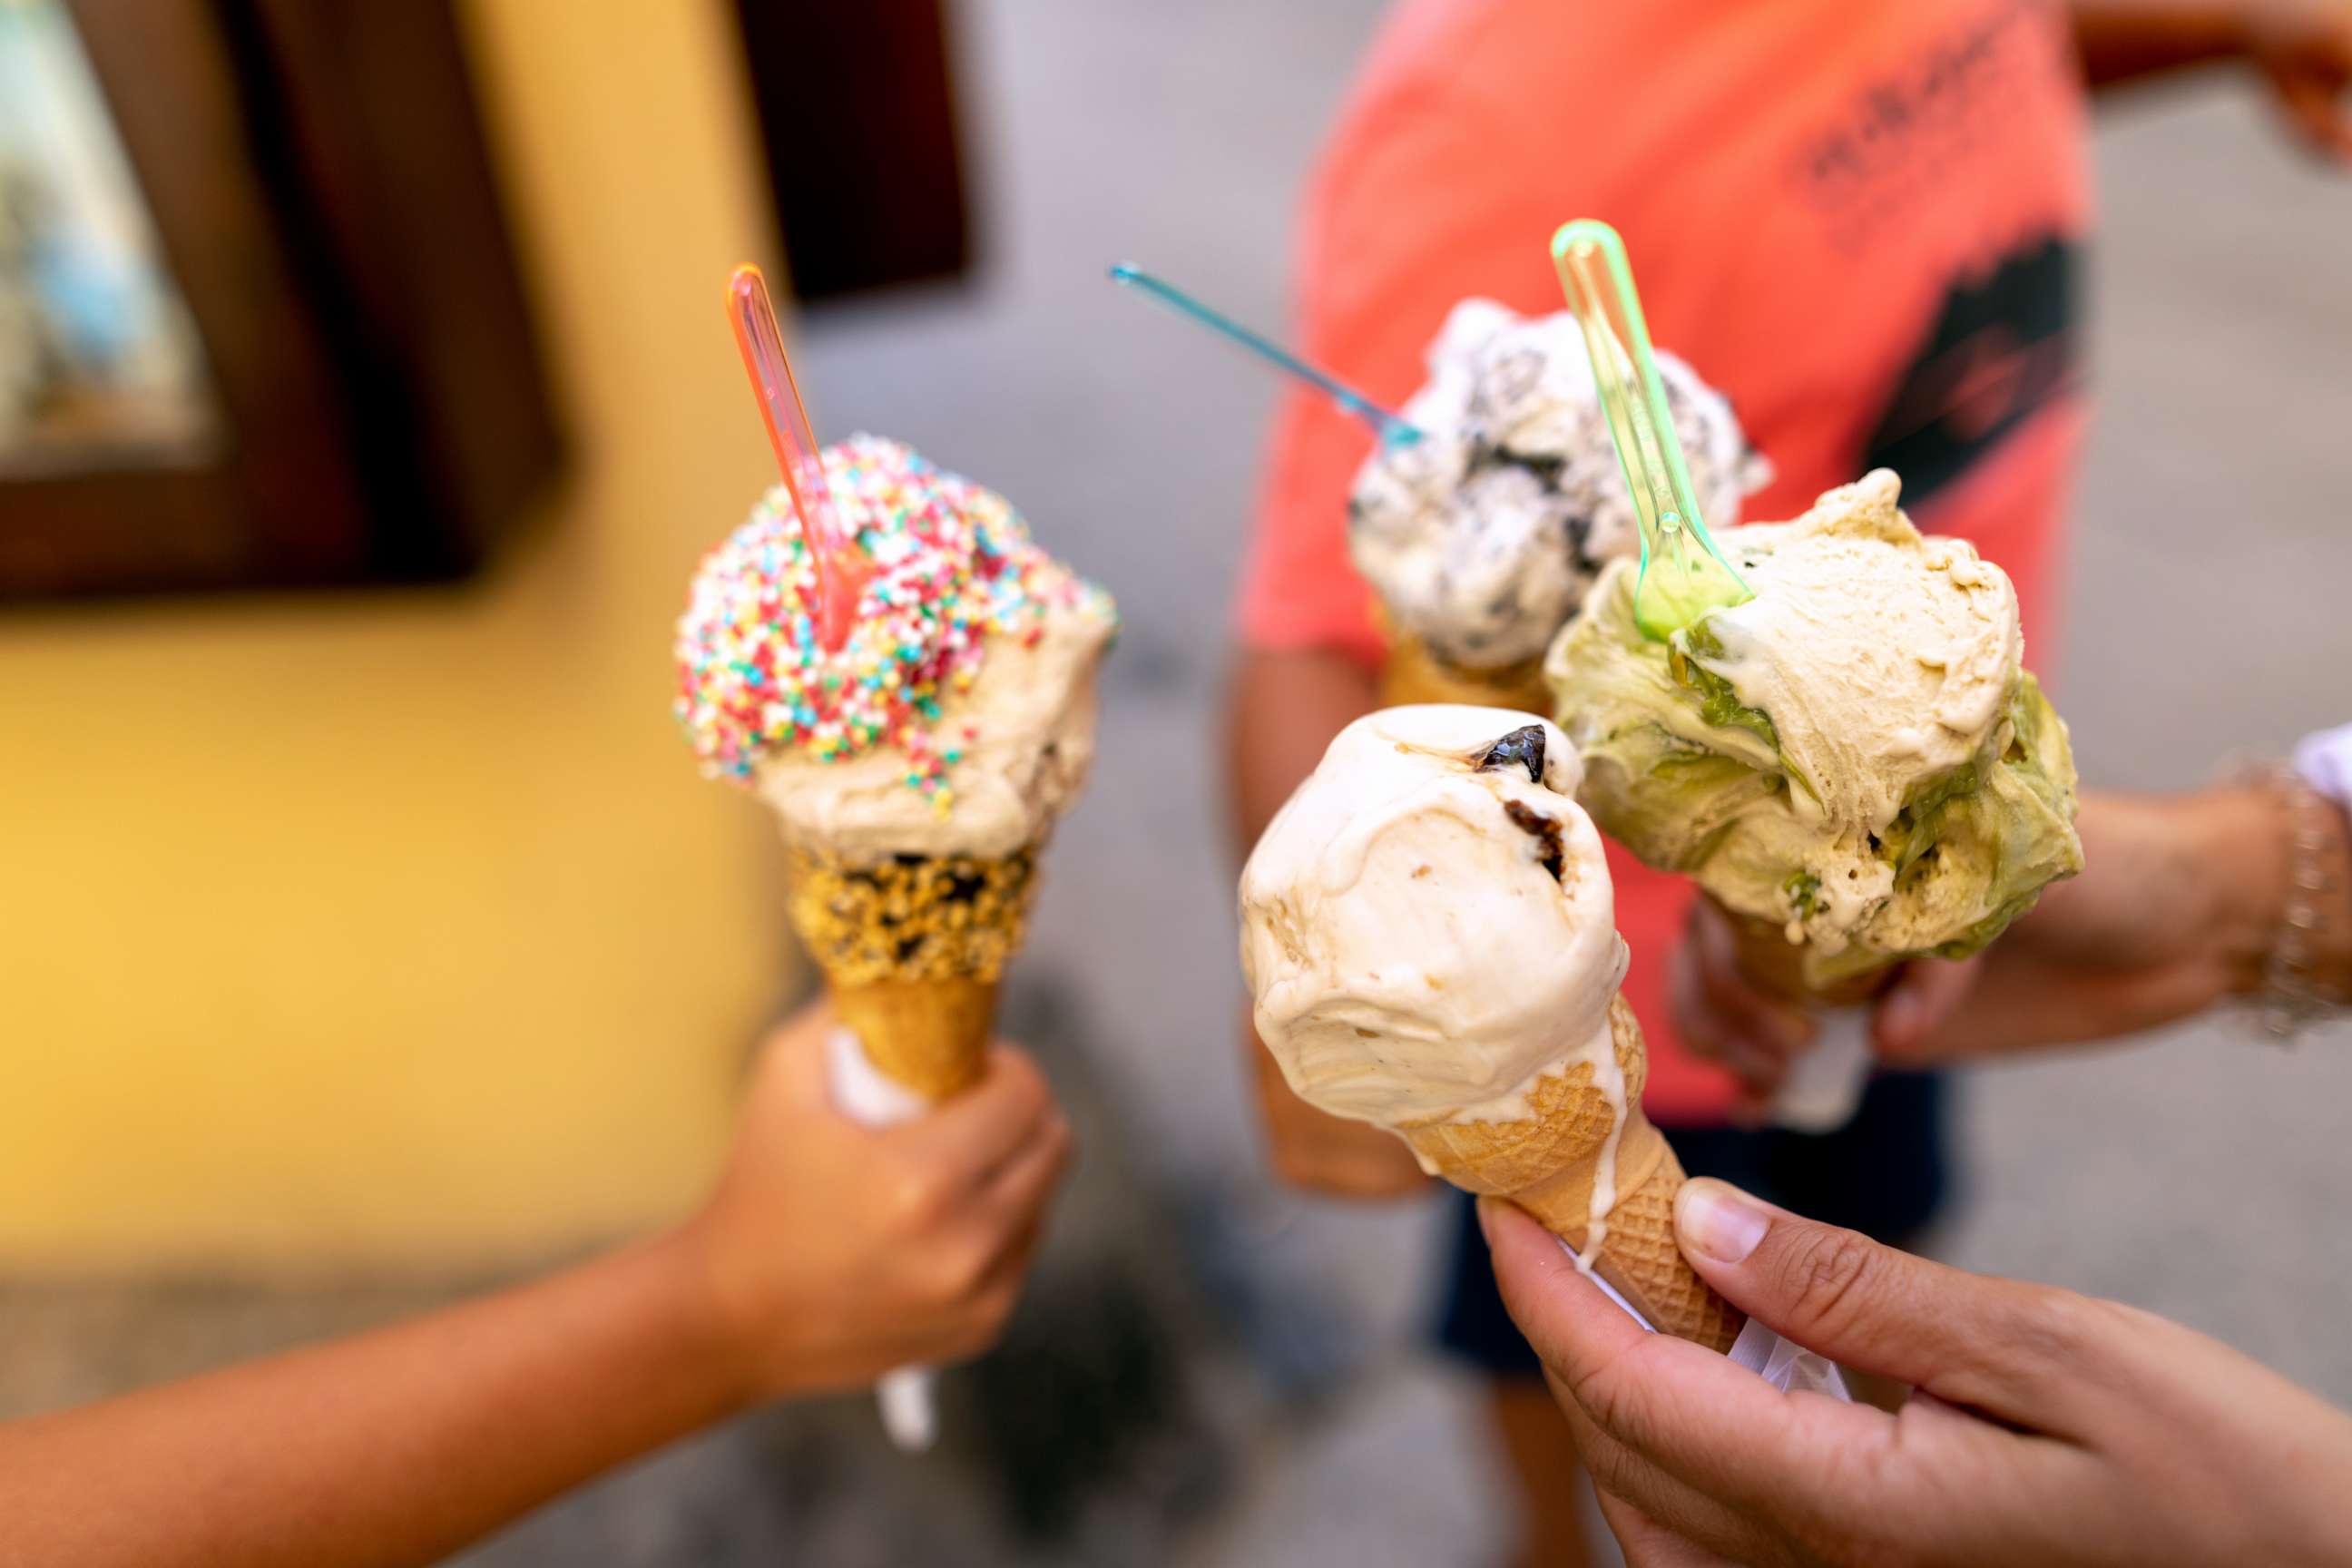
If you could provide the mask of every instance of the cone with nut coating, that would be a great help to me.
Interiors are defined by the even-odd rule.
[[[1624,1088],[1625,1125],[1615,1148],[1615,1194],[1605,1215],[1594,1270],[1661,1331],[1719,1351],[1727,1351],[1745,1322],[1741,1314],[1714,1292],[1684,1258],[1675,1236],[1673,1203],[1685,1176],[1674,1152],[1638,1108],[1647,1064],[1639,1025],[1622,995],[1612,999],[1608,1019]],[[1589,1061],[1539,1081],[1530,1094],[1535,1114],[1523,1121],[1428,1122],[1397,1129],[1426,1165],[1458,1187],[1509,1199],[1582,1253],[1591,1224],[1592,1199],[1614,1114]]]
[[[856,1035],[866,1057],[885,1077],[930,1101],[943,1100],[974,1085],[982,1076],[1003,968],[1023,941],[1034,878],[1034,852],[1026,849],[1003,858],[900,856],[858,864],[797,843],[792,846],[790,910],[794,926],[824,973],[844,1022]]]

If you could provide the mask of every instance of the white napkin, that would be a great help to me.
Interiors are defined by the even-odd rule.
[[[1866,1005],[1826,1010],[1816,1015],[1818,1026],[1814,1044],[1792,1061],[1770,1104],[1769,1114],[1774,1125],[1801,1132],[1826,1133],[1842,1128],[1853,1119],[1875,1061],[1868,1029],[1872,1009]]]
[[[1749,1318],[1727,1355],[1733,1363],[1757,1373],[1781,1391],[1810,1390],[1853,1402],[1836,1363],[1786,1339],[1757,1319]],[[1596,1273],[1588,1276],[1617,1305],[1644,1329],[1655,1333],[1655,1327],[1604,1279]],[[1573,1260],[1578,1255],[1563,1239],[1558,1245]]]
[[[867,1058],[852,1030],[839,1026],[827,1037],[828,1085],[834,1102],[842,1112],[865,1126],[889,1126],[919,1118],[930,1109],[928,1101],[882,1075]],[[877,1384],[877,1395],[885,1428],[895,1445],[905,1452],[923,1452],[934,1446],[938,1433],[933,1369],[915,1365],[890,1372]]]

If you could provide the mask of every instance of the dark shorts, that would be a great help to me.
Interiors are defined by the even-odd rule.
[[[1718,1177],[1793,1211],[1899,1245],[1916,1236],[1939,1213],[1948,1194],[1946,1083],[1934,1074],[1885,1073],[1871,1082],[1853,1121],[1829,1135],[1730,1128],[1664,1129],[1689,1175]],[[1438,1341],[1446,1351],[1495,1375],[1537,1375],[1539,1364],[1503,1307],[1467,1194],[1458,1203],[1451,1275],[1438,1325]]]

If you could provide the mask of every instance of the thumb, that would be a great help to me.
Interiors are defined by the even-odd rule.
[[[1804,1219],[1717,1180],[1696,1179],[1681,1187],[1675,1205],[1678,1241],[1694,1267],[1727,1300],[1797,1343],[1849,1366],[1916,1385],[1946,1401],[2037,1430],[2047,1426],[2051,1390],[2095,1353],[2094,1330],[2082,1310],[2092,1304],[2062,1291],[1956,1270],[1881,1245],[1858,1233]]]

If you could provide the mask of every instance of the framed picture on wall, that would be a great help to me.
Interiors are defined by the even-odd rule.
[[[0,0],[0,597],[436,580],[463,576],[487,560],[559,466],[559,435],[454,19],[445,0],[358,7],[325,0]]]

